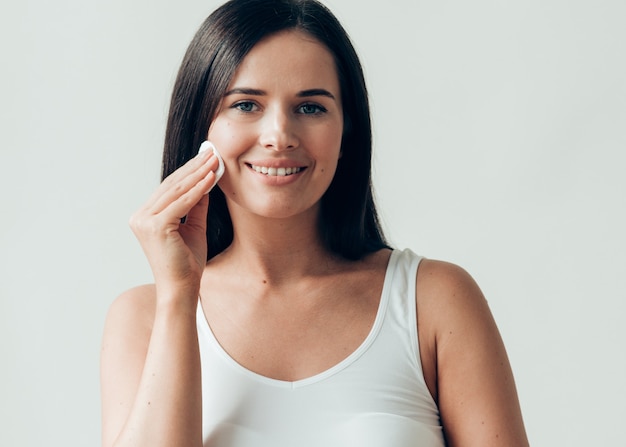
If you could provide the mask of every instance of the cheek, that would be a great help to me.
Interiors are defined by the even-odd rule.
[[[332,181],[337,168],[338,163],[341,156],[341,148],[342,132],[335,129],[328,129],[324,132],[318,132],[315,138],[315,146],[318,151],[316,155],[318,161],[317,164],[316,171],[320,178],[326,178],[328,182]]]
[[[336,161],[341,157],[341,146],[343,133],[341,126],[329,126],[328,128],[316,133],[317,146],[324,149],[328,155],[328,159]]]
[[[249,137],[245,127],[238,125],[230,120],[217,118],[212,124],[209,130],[207,138],[216,146],[221,155],[225,158],[235,158],[243,146],[244,148],[248,141]]]

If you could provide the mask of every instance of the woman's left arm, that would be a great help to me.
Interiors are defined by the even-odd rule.
[[[433,356],[436,396],[447,442],[449,447],[494,447],[498,446],[515,447],[528,447],[528,443],[513,376],[504,345],[487,303],[481,291],[469,274],[457,266],[442,262],[425,260],[420,267],[417,284],[418,321],[426,326],[426,342],[430,341],[430,352]]]

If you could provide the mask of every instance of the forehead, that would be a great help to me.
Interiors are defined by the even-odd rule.
[[[335,61],[333,56],[326,46],[311,36],[300,31],[288,30],[268,36],[255,45],[245,57],[237,69],[231,81],[231,88],[244,86],[267,89],[271,87],[298,91],[311,88],[325,88],[339,95],[339,81]]]

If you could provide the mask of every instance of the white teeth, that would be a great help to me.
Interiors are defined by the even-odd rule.
[[[298,167],[288,167],[290,168],[278,167],[280,168],[262,166],[250,165],[257,173],[261,173],[270,176],[285,176],[293,174],[300,172],[302,168]]]

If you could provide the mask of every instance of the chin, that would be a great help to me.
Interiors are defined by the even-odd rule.
[[[296,219],[305,218],[310,221],[316,219],[319,209],[319,202],[309,206],[304,206],[300,201],[295,205],[293,200],[286,201],[282,203],[280,200],[268,200],[264,203],[255,202],[255,204],[247,206],[241,203],[232,203],[228,205],[231,212],[231,217],[236,218],[233,214],[246,214],[254,216],[258,218],[273,219]]]

